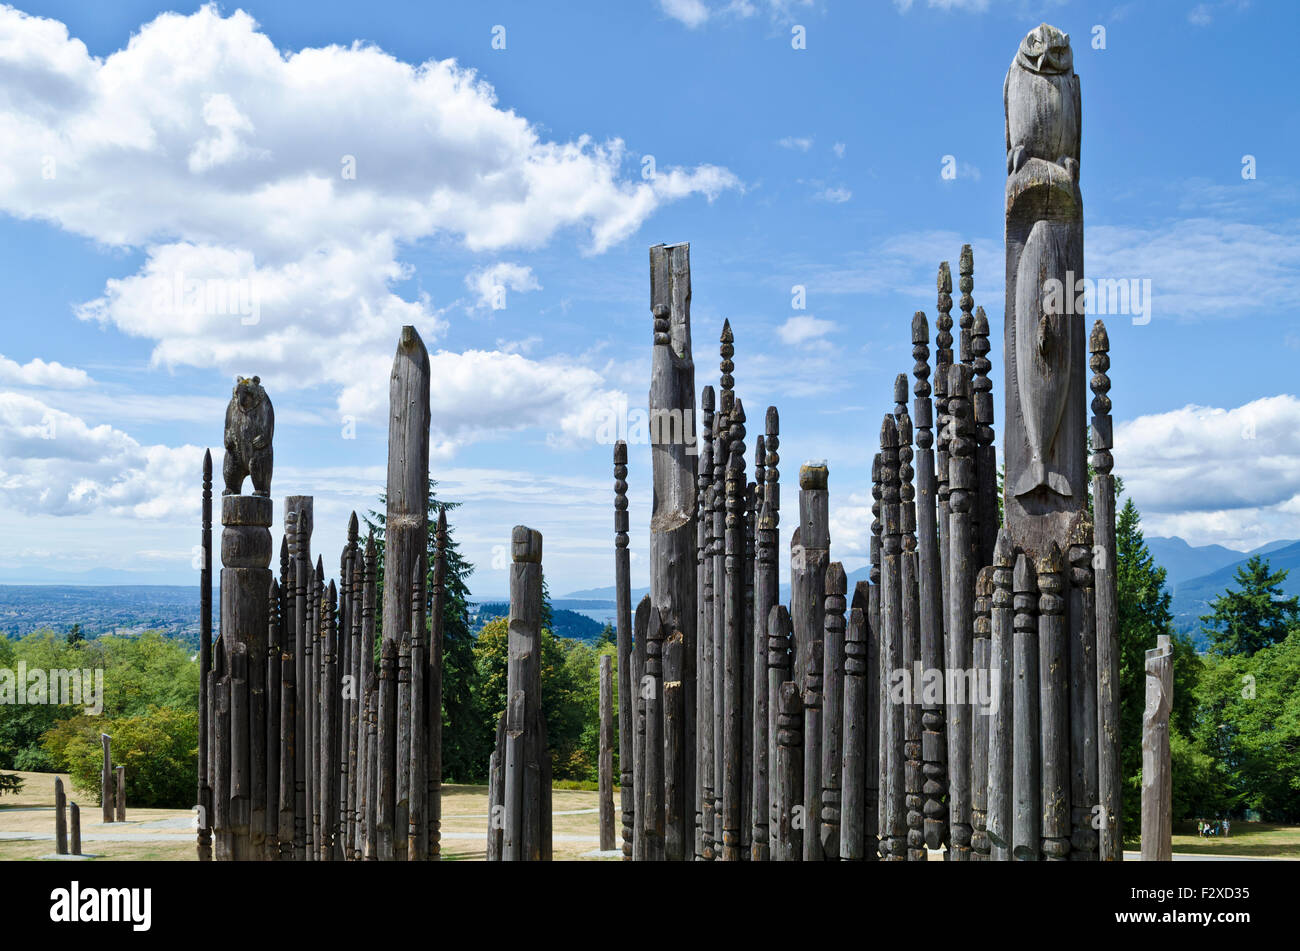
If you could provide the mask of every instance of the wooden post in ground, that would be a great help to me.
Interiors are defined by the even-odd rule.
[[[79,806],[75,801],[70,804],[70,836],[71,840],[70,847],[71,854],[76,855],[82,855],[80,812]]]
[[[867,786],[876,774],[876,764],[869,760],[867,737],[874,719],[869,706],[868,684],[876,673],[870,665],[865,584],[860,582],[856,588],[845,631],[840,828],[839,859],[846,861],[860,861],[875,858],[867,852],[867,830],[874,827],[874,814],[867,807]],[[874,833],[869,839],[874,847]]]
[[[1172,804],[1169,721],[1173,697],[1173,655],[1170,635],[1158,635],[1158,647],[1145,652],[1145,702],[1142,725],[1141,826],[1141,856],[1143,861],[1170,861],[1172,857],[1171,828]]]
[[[847,579],[841,562],[831,562],[826,572],[824,606],[822,717],[823,731],[820,801],[820,814],[809,819],[815,821],[820,834],[823,859],[834,861],[840,859],[842,773],[843,753],[845,674],[845,623]]]
[[[1069,647],[1066,626],[1064,588],[1064,559],[1058,545],[1053,540],[1037,564],[1039,590],[1039,667],[1041,762],[1042,858],[1048,861],[1065,860],[1069,856],[1070,806]]]
[[[768,612],[767,627],[767,653],[766,657],[769,722],[768,737],[768,758],[770,765],[769,789],[767,806],[769,858],[775,861],[779,850],[780,778],[777,771],[778,723],[782,686],[791,680],[791,619],[784,605],[776,604]],[[770,496],[765,502],[772,503]],[[799,799],[803,795],[800,788]]]
[[[901,556],[901,668],[906,671],[908,689],[905,694],[903,746],[905,802],[907,834],[907,857],[909,861],[926,861],[928,856],[925,848],[922,745],[922,697],[916,696],[915,671],[921,660],[921,645],[919,615],[920,585],[915,494],[913,483],[913,426],[907,411],[907,376],[899,373],[895,382],[895,416],[898,428],[899,456]]]
[[[646,758],[645,753],[646,719],[646,696],[645,683],[648,630],[650,614],[650,600],[647,593],[637,605],[633,623],[634,640],[630,658],[629,681],[632,686],[633,718],[633,783],[636,825],[634,832],[632,857],[634,861],[647,861],[646,838],[643,832],[646,796],[645,785]]]
[[[949,426],[949,536],[947,549],[949,588],[947,670],[961,676],[959,682],[966,685],[960,696],[947,696],[948,728],[948,768],[950,783],[951,860],[969,860],[972,829],[971,719],[973,708],[969,690],[973,651],[973,620],[975,568],[974,536],[971,521],[975,484],[974,445],[970,393],[970,367],[957,363],[949,368],[948,406]]]
[[[124,766],[119,765],[115,767],[116,780],[115,784],[116,800],[116,822],[126,822],[126,791],[125,770]]]
[[[770,859],[771,774],[774,755],[772,724],[775,714],[770,669],[771,635],[767,627],[779,598],[777,556],[779,509],[779,421],[776,407],[768,407],[765,421],[766,435],[759,438],[756,459],[756,479],[763,485],[761,507],[757,515],[756,534],[757,557],[754,592],[755,642],[755,672],[752,751],[753,761],[751,861],[766,861]]]
[[[264,780],[265,787],[263,800],[264,858],[269,861],[279,860],[279,798],[281,735],[281,686],[282,628],[281,609],[283,598],[278,580],[272,577],[268,600],[268,631],[265,670],[265,721],[263,737],[266,764]],[[282,539],[281,551],[282,563],[284,556],[284,544]]]
[[[285,510],[296,513],[290,537],[290,547],[294,608],[294,809],[293,854],[296,861],[310,860],[309,839],[311,822],[309,793],[310,759],[308,753],[311,734],[310,709],[312,641],[314,637],[309,622],[310,546],[314,520],[314,499],[308,496],[290,496],[285,499]],[[286,517],[286,532],[290,528]]]
[[[691,290],[689,243],[650,248],[651,304],[654,332],[649,401],[653,495],[650,531],[650,583],[652,604],[658,609],[669,642],[679,640],[681,644],[664,654],[664,683],[681,685],[670,700],[681,709],[665,707],[668,718],[665,728],[671,731],[665,737],[670,755],[665,760],[665,855],[670,861],[694,858],[695,720],[695,665],[697,606],[696,561],[696,449],[694,432],[695,396],[690,320]]]
[[[627,491],[627,443],[619,439],[614,448],[614,506],[617,670],[618,674],[620,794],[622,822],[622,847],[625,860],[631,860],[635,821],[635,793],[632,773],[634,765],[633,747],[635,698],[638,685],[632,676],[631,652],[632,646],[630,579],[629,526]],[[711,398],[705,405],[711,409]]]
[[[598,774],[599,789],[600,849],[606,853],[615,849],[613,781],[613,703],[612,658],[606,654],[600,658],[599,691],[600,715],[600,740]]]
[[[102,754],[101,789],[102,822],[109,823],[114,822],[114,800],[113,779],[110,746],[111,739],[109,735],[101,733]]]
[[[792,617],[796,652],[794,659],[795,680],[803,691],[804,806],[807,825],[803,839],[804,861],[821,861],[824,857],[820,828],[822,783],[824,656],[826,576],[830,560],[828,469],[823,461],[806,462],[800,469],[799,509],[800,513],[799,546],[794,558],[802,563],[802,570],[797,576],[792,570]],[[793,589],[796,579],[800,585],[798,593]]]
[[[713,527],[711,549],[714,577],[713,660],[713,714],[714,794],[713,823],[714,858],[720,858],[723,838],[723,800],[725,729],[725,676],[726,610],[728,591],[725,564],[726,475],[727,459],[730,449],[730,415],[734,410],[734,379],[731,375],[734,366],[730,359],[734,354],[733,336],[728,321],[724,320],[720,341],[721,370],[718,409],[714,422],[714,440],[712,466],[712,482],[709,493]]]
[[[898,695],[897,686],[900,673],[905,678],[907,674],[902,665],[902,605],[900,491],[898,472],[898,433],[894,415],[885,415],[880,437],[881,453],[882,515],[881,596],[882,716],[887,718],[883,730],[885,777],[884,787],[885,817],[881,855],[891,861],[906,861],[906,827],[903,749],[905,722],[903,696]]]
[[[1086,521],[1080,523],[1068,552],[1070,581],[1068,606],[1069,668],[1070,775],[1071,819],[1070,860],[1097,861],[1099,837],[1093,826],[1094,808],[1099,802],[1097,732],[1098,728],[1095,594],[1092,564],[1092,525]]]
[[[428,731],[428,772],[427,781],[428,839],[427,854],[430,861],[441,861],[441,836],[443,756],[442,730],[443,724],[443,687],[446,615],[447,611],[448,527],[445,507],[440,505],[435,533],[436,551],[433,572],[433,588],[429,626],[427,727]]]
[[[1099,319],[1094,325],[1090,337],[1093,400],[1091,429],[1093,478],[1094,526],[1093,570],[1096,605],[1097,731],[1099,804],[1101,820],[1099,850],[1101,861],[1119,861],[1123,859],[1121,806],[1119,669],[1114,477],[1111,473],[1113,466],[1113,433],[1108,371],[1110,366],[1108,337],[1104,323]]]
[[[978,536],[976,545],[979,565],[991,566],[1000,522],[998,515],[997,457],[995,441],[992,383],[988,375],[991,369],[988,319],[982,307],[977,307],[973,322],[971,348],[972,352],[972,396],[976,450],[976,512]]]
[[[415,327],[408,325],[402,328],[390,378],[390,407],[385,534],[385,576],[381,631],[385,662],[396,667],[402,650],[409,652],[412,579],[427,550],[430,407],[430,366],[427,351]],[[407,802],[398,800],[398,766],[400,687],[395,669],[381,671],[381,694],[379,724],[379,846],[381,859],[405,859],[407,836]],[[385,674],[391,695],[388,704],[383,699]],[[405,760],[400,766],[403,773],[408,769]],[[409,720],[404,735],[409,740]]]
[[[801,861],[803,856],[802,839],[806,831],[801,799],[804,786],[802,772],[804,757],[802,747],[803,716],[799,686],[790,680],[781,684],[776,725],[777,748],[775,777],[776,791],[776,811],[773,817],[776,833],[773,843],[772,856],[773,861]]]
[[[868,625],[873,634],[876,649],[870,675],[876,687],[871,695],[875,710],[874,719],[875,728],[868,768],[875,770],[877,795],[875,814],[867,816],[868,842],[874,837],[876,848],[876,859],[888,859],[888,840],[886,814],[888,775],[888,725],[889,721],[886,661],[888,642],[883,636],[881,605],[881,578],[883,471],[881,453],[874,453],[872,467],[872,521],[870,526],[871,536],[869,546],[870,559],[868,605]]]
[[[430,738],[433,721],[430,714],[430,668],[428,658],[428,635],[426,610],[427,552],[418,561],[412,575],[409,731],[410,735],[407,768],[409,774],[408,791],[409,796],[407,856],[410,861],[426,861],[429,857],[429,800]]]
[[[1038,642],[1038,584],[1031,560],[1021,553],[1016,559],[1013,574],[1013,666],[1014,670],[1012,784],[1012,858],[1017,861],[1037,861],[1040,848],[1040,700]]]
[[[990,844],[990,859],[1004,862],[1011,858],[1013,785],[1012,762],[1015,682],[1013,615],[1013,573],[1015,557],[1006,530],[997,534],[993,568],[993,590],[990,621],[991,644],[989,665],[997,706],[991,717],[989,731],[986,833]]]
[[[63,782],[61,778],[56,777],[54,782],[55,804],[55,820],[56,854],[61,855],[68,854],[68,838],[66,800]]]
[[[212,793],[210,782],[210,766],[211,698],[209,687],[212,662],[212,462],[210,449],[205,451],[202,472],[200,601],[199,676],[198,797],[197,855],[199,861],[212,861],[211,825]]]
[[[742,861],[744,857],[742,831],[742,800],[744,737],[743,697],[745,600],[744,595],[744,502],[745,473],[744,464],[745,415],[742,402],[737,398],[729,417],[729,446],[726,486],[725,562],[726,596],[724,624],[723,837],[722,860],[727,861]]]
[[[650,605],[645,630],[644,672],[641,679],[641,691],[644,702],[644,738],[642,744],[643,766],[641,789],[642,795],[639,836],[644,841],[642,858],[647,861],[662,861],[664,857],[664,789],[663,696],[662,654],[664,641],[662,620],[656,608]]]
[[[696,774],[698,822],[696,856],[701,861],[713,861],[715,850],[713,834],[714,792],[713,674],[714,616],[715,585],[712,555],[712,515],[709,501],[714,447],[714,389],[705,385],[701,395],[701,427],[702,441],[697,472],[696,513],[697,547],[696,556],[698,592],[696,669],[697,689],[697,751]],[[627,842],[623,851],[628,854]]]
[[[982,567],[976,575],[972,658],[973,670],[969,682],[975,695],[970,698],[971,731],[972,735],[971,771],[972,861],[986,861],[990,859],[991,845],[987,829],[990,731],[992,712],[991,680],[993,569],[992,565]]]
[[[920,630],[920,659],[924,670],[944,670],[943,575],[940,558],[935,466],[933,447],[933,407],[930,399],[928,325],[925,314],[919,311],[914,314],[912,325],[914,393],[913,409],[916,449],[916,523],[918,547],[918,623]],[[935,690],[922,698],[921,726],[922,788],[925,844],[927,849],[938,851],[947,839],[947,807],[943,800],[946,789],[946,742],[944,736],[946,712],[942,690]]]

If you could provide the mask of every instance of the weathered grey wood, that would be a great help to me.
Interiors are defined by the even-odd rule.
[[[54,782],[55,804],[55,821],[56,855],[68,855],[67,802],[62,778],[56,777]]]
[[[772,846],[772,861],[800,861],[803,855],[802,842],[805,830],[803,807],[801,800],[804,786],[802,772],[804,758],[802,748],[802,732],[804,720],[798,685],[790,680],[781,684],[776,725],[776,767],[774,779],[776,786],[776,811],[773,819],[776,833]]]
[[[757,519],[757,494],[755,482],[749,482],[745,488],[743,502],[744,534],[743,557],[743,603],[741,651],[742,657],[741,690],[742,725],[741,754],[742,769],[741,782],[741,831],[742,861],[750,861],[752,848],[753,808],[754,724],[753,720],[755,689],[754,685],[756,644],[754,608],[755,604],[754,575],[756,564],[756,549],[755,526]],[[762,458],[761,452],[756,463],[761,466]]]
[[[613,697],[612,658],[607,654],[600,657],[599,686],[600,726],[598,776],[600,819],[600,847],[602,851],[612,851],[615,847],[615,830],[613,784]]]
[[[1092,566],[1092,525],[1086,521],[1081,523],[1069,551],[1070,580],[1068,610],[1070,679],[1068,683],[1070,724],[1071,812],[1072,830],[1070,860],[1096,861],[1098,857],[1098,833],[1093,827],[1094,808],[1099,801],[1097,731],[1096,607]]]
[[[1006,255],[1004,356],[1006,367],[1005,495],[1006,523],[1017,546],[1040,558],[1051,540],[1062,544],[1085,509],[1087,498],[1084,417],[1084,322],[1064,309],[1062,300],[1084,276],[1082,199],[1079,187],[1080,129],[1080,90],[1067,34],[1043,23],[1026,35],[1007,73],[1004,89],[1007,166],[1005,235]],[[1056,304],[1052,304],[1052,281],[1057,282]]]
[[[272,577],[268,600],[268,629],[266,658],[264,748],[265,752],[264,793],[264,859],[272,861],[279,860],[279,803],[281,720],[281,668],[282,644],[280,607],[282,599],[278,581]]]
[[[735,399],[731,357],[734,353],[733,338],[729,323],[725,319],[720,339],[721,370],[718,412],[714,421],[714,434],[712,484],[709,491],[713,525],[712,550],[714,571],[713,668],[714,797],[713,826],[714,858],[720,858],[723,838],[723,763],[725,744],[725,681],[726,606],[729,601],[725,566],[726,470],[730,444],[730,415],[733,411]]]
[[[794,554],[795,563],[802,562],[802,571],[796,576],[792,567],[792,620],[794,627],[794,660],[795,682],[802,685],[804,716],[803,744],[804,750],[804,790],[803,803],[808,824],[803,840],[804,861],[820,861],[825,858],[820,830],[823,756],[823,702],[825,650],[824,644],[826,576],[830,561],[828,468],[822,461],[810,461],[801,466],[799,477],[799,547]]]
[[[875,727],[874,734],[870,739],[869,768],[876,772],[876,813],[867,815],[868,847],[872,836],[876,843],[876,859],[888,858],[888,838],[886,812],[888,777],[888,672],[886,668],[887,643],[883,638],[883,627],[881,621],[881,578],[883,471],[881,453],[874,453],[872,467],[872,517],[869,550],[870,558],[868,608],[868,621],[876,648],[870,673],[875,688],[872,694]]]
[[[662,620],[656,608],[651,604],[646,627],[645,665],[641,685],[644,702],[643,770],[640,837],[645,841],[643,859],[647,861],[663,861],[664,854],[664,760],[662,698],[663,694],[662,656],[664,633]]]
[[[364,718],[362,711],[363,697],[361,666],[364,583],[364,556],[357,537],[350,531],[351,563],[350,590],[349,675],[352,696],[348,706],[348,766],[350,778],[346,806],[348,820],[346,829],[345,850],[348,860],[360,860],[361,795],[364,787],[363,772],[364,763],[362,734]]]
[[[768,758],[771,765],[768,801],[768,830],[769,858],[777,861],[780,835],[779,825],[780,805],[779,778],[777,774],[778,721],[782,686],[791,680],[791,619],[785,606],[778,604],[769,609],[767,625],[767,686],[769,719],[768,742]],[[770,495],[766,502],[770,512],[773,501]],[[801,798],[801,786],[797,795]]]
[[[410,685],[410,737],[407,769],[409,773],[409,797],[407,858],[411,861],[427,861],[429,856],[428,802],[430,789],[428,771],[430,763],[429,741],[432,722],[429,710],[429,675],[426,607],[427,554],[420,558],[412,577]]]
[[[394,782],[393,837],[394,861],[408,861],[411,783],[412,710],[411,682],[412,642],[409,619],[402,625],[407,634],[398,642],[397,665],[396,732]]]
[[[625,860],[631,860],[635,820],[635,793],[632,774],[634,763],[633,749],[634,711],[637,684],[631,675],[631,655],[632,647],[628,500],[627,495],[627,443],[619,439],[614,448],[614,505],[617,668],[618,672],[620,800],[622,823],[622,847]],[[706,388],[706,414],[711,408],[711,391]]]
[[[867,737],[874,719],[870,714],[868,684],[875,675],[869,656],[866,583],[860,582],[856,588],[845,631],[840,826],[839,858],[844,861],[860,861],[875,858],[874,849],[868,854],[866,833],[869,821],[874,823],[874,813],[868,811],[867,786],[876,773],[876,764],[869,760]]]
[[[939,552],[935,464],[933,448],[933,408],[930,400],[928,326],[925,314],[919,311],[914,314],[911,326],[914,364],[913,410],[916,448],[916,506],[918,604],[917,616],[920,636],[920,659],[924,670],[943,670],[943,578]],[[946,743],[943,732],[946,715],[942,690],[933,690],[922,697],[921,727],[922,788],[925,842],[927,849],[939,851],[947,837],[947,807],[943,800],[946,784]]]
[[[1113,437],[1108,371],[1110,366],[1108,337],[1104,323],[1098,319],[1090,334],[1092,407],[1093,413],[1091,428],[1095,546],[1093,552],[1094,585],[1096,604],[1097,726],[1100,829],[1099,855],[1102,861],[1122,861],[1121,827],[1122,777],[1120,770],[1120,733],[1118,622],[1115,517],[1115,492],[1112,455]]]
[[[110,745],[111,739],[109,735],[101,733],[102,756],[101,785],[102,822],[109,823],[114,822],[114,792],[112,782],[113,778]],[[219,768],[222,764],[220,757],[218,762]]]
[[[823,859],[832,861],[840,859],[841,791],[843,753],[846,644],[845,623],[847,582],[842,563],[831,561],[826,572],[824,606],[822,707],[823,738],[820,769],[821,782],[819,815],[815,817],[820,833]]]
[[[415,570],[427,551],[430,406],[430,365],[427,350],[414,326],[403,326],[391,372],[385,531],[385,578],[382,614],[382,648],[392,645],[391,660],[395,668],[403,648],[409,660],[411,588]],[[379,850],[381,859],[400,859],[406,856],[408,798],[399,800],[399,734],[409,744],[409,719],[403,732],[399,724],[403,692],[394,669],[387,680],[390,698],[384,703],[385,671],[381,671],[379,722]],[[407,773],[407,761],[403,759],[400,772]],[[409,746],[400,751],[409,756]]]
[[[69,807],[70,809],[70,852],[74,855],[82,855],[80,812],[79,805],[75,802],[71,802]]]
[[[768,625],[779,598],[777,556],[779,509],[779,420],[776,407],[768,407],[765,422],[766,434],[758,439],[755,462],[756,482],[762,485],[761,507],[756,520],[756,559],[754,594],[756,680],[753,695],[753,732],[751,745],[753,758],[751,861],[769,861],[771,844],[770,821],[772,801],[770,778],[774,748],[772,738],[773,694],[769,664],[771,641]]]
[[[883,735],[885,770],[884,782],[885,820],[882,835],[881,856],[892,861],[906,861],[906,823],[903,749],[905,722],[903,695],[906,674],[902,662],[902,605],[900,493],[898,471],[898,433],[894,416],[886,415],[881,429],[882,541],[881,568],[881,650],[884,681],[882,692],[882,716],[885,720]]]
[[[285,499],[286,509],[295,512],[294,528],[290,538],[291,569],[294,587],[294,698],[295,708],[294,745],[294,858],[299,861],[308,860],[311,854],[309,847],[310,827],[310,762],[309,749],[311,742],[310,699],[312,684],[310,673],[313,635],[308,614],[310,575],[310,545],[314,519],[314,501],[311,497],[292,496]]]
[[[214,729],[212,754],[215,760],[213,787],[213,825],[214,859],[221,861],[230,861],[233,855],[230,808],[230,679],[225,674],[224,646],[219,636],[217,645],[222,648],[214,659],[213,684],[212,688]],[[110,821],[112,796],[106,779],[101,795],[105,806],[105,821]],[[105,768],[104,777],[109,774]]]
[[[337,590],[335,582],[331,579],[321,604],[323,623],[323,675],[321,687],[321,727],[320,762],[321,828],[317,848],[319,861],[332,861],[334,857],[334,843],[337,824],[337,798],[332,792],[338,769],[337,753],[339,748],[336,728],[335,708],[339,697],[336,653],[335,648],[337,633]]]
[[[988,375],[991,369],[988,319],[982,307],[977,307],[973,321],[971,347],[972,355],[972,396],[976,450],[976,487],[977,560],[983,567],[992,564],[997,535],[1001,527],[998,515],[998,467],[995,441],[992,383]]]
[[[722,857],[723,861],[740,861],[744,860],[742,803],[744,742],[743,682],[745,653],[744,634],[745,609],[744,584],[744,501],[745,473],[744,462],[745,416],[742,401],[736,399],[729,417],[729,447],[726,480],[725,565],[726,597],[724,624],[723,830]]]
[[[209,741],[211,726],[209,682],[212,665],[212,458],[209,448],[204,455],[202,470],[200,600],[199,675],[198,794],[198,807],[197,852],[199,861],[212,861],[211,825],[212,793],[210,782],[210,760]]]
[[[305,616],[304,663],[306,679],[303,692],[306,754],[306,773],[304,781],[306,801],[305,828],[305,861],[318,860],[319,822],[319,595],[317,588],[319,574],[309,562],[306,583],[307,596]]]
[[[1069,721],[1069,646],[1066,626],[1064,588],[1064,560],[1059,546],[1053,540],[1037,564],[1039,590],[1039,672],[1041,759],[1042,858],[1049,861],[1064,860],[1068,857],[1070,828]]]
[[[651,306],[654,328],[649,409],[651,428],[652,498],[649,553],[651,599],[671,637],[681,636],[681,649],[672,651],[673,662],[680,656],[680,668],[665,662],[664,682],[682,685],[672,700],[682,708],[671,712],[671,722],[680,725],[682,735],[669,737],[671,755],[664,763],[669,795],[665,803],[665,847],[668,860],[686,860],[694,856],[695,718],[695,663],[697,610],[696,547],[696,493],[695,394],[690,321],[691,289],[689,243],[650,248]]]
[[[366,692],[367,742],[366,764],[367,768],[367,795],[363,852],[363,860],[372,861],[379,858],[378,810],[379,798],[379,770],[380,754],[378,737],[379,705],[379,674],[372,670],[368,676]]]
[[[1172,857],[1171,832],[1172,800],[1172,775],[1170,759],[1169,719],[1173,698],[1173,655],[1170,635],[1158,635],[1158,647],[1145,652],[1145,702],[1142,725],[1141,826],[1141,856],[1143,861],[1170,861]]]
[[[633,776],[635,811],[637,821],[633,841],[633,861],[646,861],[646,838],[643,832],[645,793],[645,769],[646,701],[645,680],[650,604],[649,596],[645,595],[638,604],[633,622],[634,638],[633,649],[631,654],[630,681],[634,688],[633,718],[634,722],[633,749],[634,765]]]
[[[1013,662],[1014,670],[1012,775],[1013,779],[1012,858],[1017,861],[1037,861],[1040,848],[1040,699],[1038,645],[1038,584],[1030,559],[1021,553],[1016,558],[1013,575]]]
[[[922,699],[915,695],[914,672],[921,659],[919,611],[919,556],[917,551],[915,490],[913,484],[913,427],[907,408],[907,374],[898,374],[894,389],[895,408],[894,413],[898,429],[899,455],[901,557],[901,666],[906,672],[910,686],[906,694],[903,743],[904,783],[907,836],[907,857],[909,861],[926,861],[928,857],[924,838],[922,738]]]
[[[1012,769],[1015,675],[1013,639],[1013,575],[1015,556],[1008,533],[999,530],[995,547],[993,570],[993,590],[990,621],[991,644],[989,666],[997,707],[991,718],[989,729],[986,830],[990,846],[990,859],[1006,862],[1011,857],[1013,776]]]
[[[715,849],[713,838],[714,768],[713,698],[714,586],[712,550],[712,516],[709,499],[712,475],[714,408],[714,389],[705,385],[701,395],[701,424],[702,444],[698,463],[696,503],[697,519],[697,585],[699,592],[697,616],[696,668],[697,684],[697,763],[696,767],[698,820],[696,858],[702,861],[712,861]]]
[[[971,522],[975,483],[973,424],[970,400],[970,367],[957,363],[950,367],[948,392],[949,506],[948,579],[948,649],[945,653],[948,671],[958,671],[965,686],[961,696],[946,696],[951,844],[950,860],[969,860],[972,830],[972,784],[971,761],[972,737],[971,673],[973,666],[973,621],[975,566],[974,537]]]
[[[116,813],[115,822],[126,822],[126,790],[125,767],[118,764],[115,768],[115,791]]]
[[[380,646],[379,676],[376,729],[377,735],[375,752],[377,777],[374,789],[376,816],[375,834],[377,859],[381,861],[395,861],[394,844],[394,824],[396,769],[397,677],[397,640],[387,636],[388,628],[385,623]],[[391,729],[385,730],[385,723],[391,724]],[[386,573],[386,582],[392,578]]]
[[[445,507],[440,506],[436,526],[436,552],[433,570],[433,589],[429,627],[427,727],[428,764],[427,769],[427,790],[428,834],[427,855],[430,861],[441,861],[441,834],[443,757],[442,753],[444,646],[447,605],[446,583],[448,554],[448,527]]]
[[[677,768],[685,754],[685,734],[683,686],[680,680],[670,680],[665,673],[661,680],[664,780],[664,858],[679,861],[693,859],[693,841],[683,837],[684,822],[681,815],[674,812],[677,806],[686,803],[686,791],[682,787],[685,775]],[[680,631],[666,629],[661,648],[662,669],[666,671],[671,669],[680,670],[683,663],[684,639]]]
[[[987,829],[990,729],[992,711],[982,696],[977,695],[971,702],[972,736],[971,773],[972,861],[988,861],[991,851],[991,842]],[[981,679],[991,676],[993,572],[992,565],[980,569],[976,577],[972,659],[976,690],[982,690]]]
[[[952,283],[948,261],[940,262],[937,280],[937,303],[935,369],[934,378],[934,405],[936,429],[936,485],[937,515],[944,611],[943,624],[945,658],[948,650],[947,641],[951,634],[948,612],[951,567],[950,548],[950,441],[949,396],[950,368],[953,364],[952,337],[951,299]]]

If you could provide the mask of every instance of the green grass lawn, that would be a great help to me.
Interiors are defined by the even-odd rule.
[[[1172,838],[1172,846],[1175,853],[1215,854],[1300,859],[1300,827],[1233,820],[1231,824],[1231,834],[1226,837],[1219,836],[1203,838],[1196,834],[1195,822],[1176,824]]]

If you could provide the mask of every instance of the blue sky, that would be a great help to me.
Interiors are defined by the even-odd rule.
[[[612,582],[611,451],[594,433],[604,407],[645,405],[651,341],[647,247],[660,242],[691,241],[696,383],[717,382],[717,337],[724,316],[736,330],[736,383],[754,425],[769,402],[781,408],[783,475],[791,487],[803,458],[829,460],[834,555],[851,569],[864,563],[869,525],[869,463],[896,372],[910,370],[909,317],[920,308],[934,320],[934,271],[967,241],[975,246],[975,298],[991,318],[998,432],[1002,418],[1003,77],[1024,33],[1044,19],[1070,33],[1085,113],[1081,164],[1087,276],[1152,281],[1151,321],[1110,317],[1118,471],[1143,512],[1148,532],[1243,548],[1300,535],[1300,406],[1293,368],[1300,356],[1299,107],[1292,49],[1300,8],[1291,3],[702,0],[629,0],[613,3],[28,4],[0,10],[0,278],[6,291],[0,351],[0,583],[96,569],[133,571],[140,581],[192,582],[201,449],[216,447],[234,374],[260,374],[277,408],[275,495],[315,494],[318,551],[338,552],[350,509],[371,507],[384,479],[387,373],[401,323],[415,323],[434,356],[433,471],[445,496],[465,502],[454,520],[484,597],[506,591],[503,551],[514,523],[542,530],[552,594]],[[242,281],[257,295],[257,322],[158,302],[157,286],[177,277]],[[649,451],[632,447],[633,583],[645,583]],[[792,310],[792,286],[806,287],[807,309]]]

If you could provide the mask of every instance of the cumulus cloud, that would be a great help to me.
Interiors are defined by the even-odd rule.
[[[542,289],[533,272],[531,267],[508,262],[499,262],[488,267],[477,269],[466,275],[465,284],[475,295],[477,308],[497,310],[506,308],[506,291],[525,292]]]
[[[726,17],[736,19],[746,19],[765,12],[772,21],[787,21],[799,11],[815,7],[818,0],[658,0],[658,5],[663,13],[692,29],[700,27],[712,18]]]
[[[787,345],[804,345],[824,337],[835,328],[834,322],[805,314],[798,314],[790,317],[777,328],[778,337]]]
[[[20,364],[0,354],[0,383],[33,387],[42,387],[64,389],[75,389],[90,386],[93,381],[84,370],[65,366],[55,361],[47,362],[39,358],[34,358],[25,364]]]
[[[229,375],[255,371],[279,389],[319,383],[335,388],[342,414],[377,412],[383,405],[361,378],[385,377],[399,326],[413,323],[431,343],[447,329],[441,313],[427,297],[406,301],[392,287],[410,276],[398,248],[436,235],[474,251],[539,248],[564,229],[584,234],[583,251],[594,255],[629,237],[663,204],[696,195],[710,200],[741,184],[729,170],[714,165],[662,168],[650,180],[623,171],[628,150],[621,139],[549,141],[527,119],[499,105],[491,84],[451,59],[411,65],[367,44],[280,51],[243,10],[226,17],[212,4],[186,16],[167,12],[141,27],[122,50],[97,58],[59,22],[0,7],[0,212],[48,222],[106,245],[142,251],[137,273],[108,281],[101,295],[78,308],[80,317],[153,342],[155,365],[214,367]],[[516,272],[516,290],[529,286]]]
[[[200,467],[203,449],[193,446],[172,447],[141,444],[126,433],[107,425],[91,426],[77,416],[55,409],[32,397],[10,392],[0,392],[0,496],[6,505],[28,515],[80,515],[92,512],[106,512],[153,520],[192,512],[194,504],[194,478]]]
[[[782,148],[806,152],[810,150],[813,144],[813,137],[805,137],[785,136],[777,142]]]
[[[1125,488],[1143,514],[1145,530],[1152,535],[1179,535],[1193,544],[1219,543],[1245,549],[1278,537],[1300,537],[1300,398],[1284,394],[1255,400],[1233,409],[1191,405],[1169,412],[1147,415],[1116,425],[1115,471],[1124,478]]]
[[[836,186],[822,189],[815,194],[815,197],[820,200],[835,204],[845,203],[852,198],[852,192],[848,189],[842,186]]]

